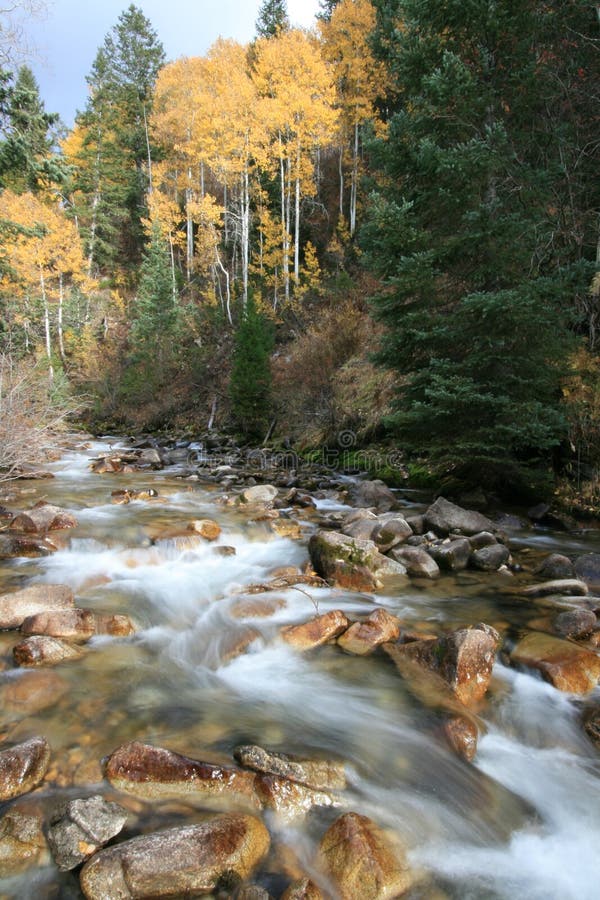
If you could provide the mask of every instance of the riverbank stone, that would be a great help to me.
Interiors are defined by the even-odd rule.
[[[9,524],[9,530],[38,534],[44,534],[49,531],[69,529],[76,527],[78,523],[74,515],[59,507],[44,502],[40,502],[30,510],[24,511],[16,515]]]
[[[14,746],[0,751],[0,801],[9,800],[29,792],[42,782],[49,766],[50,760],[50,748],[45,738],[39,736]]]
[[[309,541],[309,552],[312,564],[318,575],[325,579],[331,584],[351,590],[370,592],[381,587],[381,577],[396,575],[406,576],[405,567],[380,553],[375,543],[369,540],[361,540],[338,533],[321,530],[312,535]]]
[[[378,479],[368,481],[359,481],[354,484],[348,489],[347,498],[348,504],[357,507],[374,509],[378,513],[385,513],[398,508],[399,504],[396,496],[384,482]]]
[[[223,814],[200,824],[172,828],[152,834],[137,837],[98,852],[83,867],[80,877],[81,888],[87,900],[140,900],[144,898],[172,898],[216,893],[220,888],[232,891],[236,884],[248,879],[267,854],[270,844],[270,836],[264,824],[255,816],[236,814]]]
[[[41,816],[34,816],[25,814],[16,809],[9,809],[0,820],[0,879],[16,875],[33,866],[39,864],[40,858],[46,849],[46,842],[43,832],[43,824]]]

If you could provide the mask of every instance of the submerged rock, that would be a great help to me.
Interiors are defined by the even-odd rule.
[[[283,894],[280,900],[324,900],[324,895],[318,886],[309,878],[307,877],[298,880],[289,886]]]
[[[321,760],[309,759],[291,755],[269,751],[257,745],[243,745],[236,748],[234,752],[235,759],[243,766],[262,773],[276,775],[307,786],[317,790],[331,790],[342,789],[346,787],[346,776],[343,763],[330,760]]]
[[[98,852],[83,867],[80,878],[81,886],[87,900],[139,900],[149,898],[195,896],[214,893],[220,888],[233,889],[235,885],[248,878],[268,853],[270,842],[269,833],[261,821],[253,816],[236,814],[223,814],[200,824],[171,828],[161,832],[137,837]]]
[[[145,799],[181,798],[196,799],[204,804],[259,809],[261,805],[255,791],[255,775],[247,771],[208,763],[187,757],[166,749],[134,741],[120,747],[109,756],[105,769],[106,778],[115,788]]]
[[[27,793],[34,789],[44,778],[50,764],[50,748],[44,737],[36,737],[7,749],[0,751],[0,801],[8,800]]]
[[[415,879],[406,858],[406,852],[398,840],[393,843],[377,824],[365,816],[350,812],[340,817],[327,831],[320,843],[320,860],[326,875],[331,879],[341,900],[385,900],[401,896],[411,887]]]
[[[594,689],[600,680],[600,656],[575,644],[541,632],[531,632],[520,640],[510,654],[510,660],[512,664],[519,667],[532,668],[540,672],[543,678],[561,691],[584,694]]]
[[[59,639],[40,635],[34,635],[27,638],[13,648],[13,655],[16,665],[24,667],[55,665],[67,661],[72,661],[80,659],[83,652],[81,648]]]
[[[521,595],[534,598],[555,595],[586,596],[589,592],[587,585],[583,581],[576,579],[560,579],[538,583],[522,588]]]
[[[72,800],[56,812],[48,828],[48,842],[55,862],[61,870],[66,871],[74,868],[86,860],[122,830],[127,820],[128,812],[116,803],[107,801],[102,797],[97,795],[88,798]]]
[[[0,820],[0,877],[4,878],[15,875],[38,863],[42,854],[46,848],[46,843],[43,832],[42,819],[36,816],[26,815],[15,809],[10,809]]]
[[[16,717],[22,718],[26,716],[33,715],[56,704],[68,689],[68,684],[58,673],[51,671],[24,670],[18,673],[18,677],[12,677],[0,685],[0,708],[9,718]]]
[[[0,534],[0,559],[25,558],[39,558],[48,556],[55,552],[57,548],[53,543],[46,538],[29,534],[8,533],[6,534]]]
[[[200,535],[204,539],[211,542],[217,539],[221,533],[221,527],[215,521],[207,519],[200,520],[195,520],[188,525],[188,530]]]
[[[421,577],[433,579],[439,577],[440,573],[440,568],[437,563],[429,553],[424,548],[402,545],[392,548],[389,553],[390,557],[404,566],[411,577]]]
[[[245,503],[252,504],[271,505],[278,495],[278,490],[274,485],[256,485],[245,489],[242,493],[240,499]]]
[[[382,608],[378,608],[368,616],[366,620],[354,623],[338,639],[338,644],[344,651],[357,655],[365,655],[371,653],[384,642],[395,642],[399,638],[401,624],[399,619]]]
[[[257,794],[264,808],[277,813],[280,818],[288,821],[306,814],[316,807],[327,807],[335,805],[334,799],[328,792],[317,790],[289,779],[267,774],[256,775],[255,785]]]
[[[41,584],[32,584],[26,588],[0,596],[0,629],[13,629],[20,628],[26,618],[33,616],[39,613],[59,610],[72,609],[75,603],[73,591],[67,585]]]
[[[476,754],[478,739],[478,731],[477,727],[473,721],[463,716],[453,716],[444,723],[443,730],[444,735],[451,749],[459,756],[469,762],[473,760]]]
[[[586,583],[588,587],[595,591],[600,590],[600,553],[589,553],[584,554],[577,558],[574,565],[575,571],[575,575]]]
[[[322,615],[318,616],[303,624],[287,626],[280,631],[282,639],[296,649],[304,652],[318,647],[339,636],[349,627],[350,622],[341,610],[333,610]]]

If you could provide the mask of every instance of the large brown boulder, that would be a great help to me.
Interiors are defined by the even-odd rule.
[[[433,579],[439,577],[440,573],[440,569],[437,563],[429,553],[421,547],[401,545],[392,548],[389,554],[391,558],[400,563],[405,567],[409,576],[419,578],[428,578]]]
[[[234,757],[242,766],[261,773],[275,775],[307,786],[317,790],[331,790],[342,789],[346,787],[346,775],[344,765],[339,761],[313,759],[269,751],[257,745],[241,745],[234,750]]]
[[[394,575],[401,576],[406,575],[406,568],[381,554],[374,542],[351,537],[335,532],[319,531],[311,536],[309,543],[309,552],[312,564],[318,575],[337,586],[356,591],[373,591],[382,585],[381,578]]]
[[[18,514],[12,520],[9,526],[10,530],[32,533],[44,534],[49,531],[74,528],[78,524],[77,520],[72,514],[65,510],[47,503],[40,503],[31,509]]]
[[[364,621],[353,623],[338,639],[338,644],[344,651],[357,655],[365,655],[371,653],[379,646],[384,643],[397,641],[400,635],[400,620],[382,608],[377,608]]]
[[[33,584],[25,588],[11,593],[0,595],[0,629],[15,629],[20,628],[25,619],[36,614],[50,611],[70,609],[74,607],[75,599],[72,589],[65,585],[43,584]]]
[[[106,778],[115,788],[146,799],[181,798],[201,801],[203,805],[233,807],[253,810],[260,809],[261,803],[256,794],[254,773],[230,767],[214,765],[187,757],[166,749],[138,742],[131,742],[120,747],[109,756],[105,769]]]
[[[44,737],[36,737],[7,749],[0,751],[0,801],[5,801],[29,792],[35,788],[44,778],[50,762],[50,748]]]
[[[263,823],[254,816],[237,814],[223,814],[200,824],[174,828],[148,835],[140,836],[100,851],[85,864],[80,875],[81,888],[87,900],[141,900],[145,898],[189,897],[216,893],[219,888],[233,889],[237,883],[247,879],[268,853],[270,842],[269,834]]]
[[[399,841],[391,841],[375,822],[365,816],[350,812],[337,819],[324,835],[320,844],[320,860],[326,875],[331,879],[341,900],[384,900],[401,896],[413,885],[414,878],[406,859],[406,853]]]
[[[54,543],[46,538],[37,535],[18,533],[4,533],[0,534],[0,559],[25,558],[39,558],[48,556],[55,552],[57,548]]]
[[[583,694],[593,691],[600,679],[600,656],[571,642],[540,632],[530,632],[520,640],[510,654],[511,663],[516,666],[535,669],[540,672],[543,678],[561,691]]]
[[[427,510],[424,515],[424,521],[427,528],[442,536],[446,536],[450,534],[474,535],[483,532],[497,533],[498,529],[491,520],[479,512],[464,509],[440,496]]]
[[[316,648],[336,638],[349,627],[350,622],[341,610],[333,610],[327,613],[317,616],[305,623],[283,627],[280,633],[283,640],[296,649],[303,652]]]
[[[499,635],[491,627],[482,625],[474,628],[458,630],[432,641],[417,641],[400,645],[386,645],[385,648],[395,660],[396,656],[407,659],[439,675],[449,687],[456,698],[466,706],[476,703],[484,697],[489,684],[499,642]]]
[[[128,636],[135,632],[135,626],[128,616],[118,614],[112,615],[96,614],[86,609],[75,608],[71,609],[39,613],[24,620],[21,626],[21,633],[28,635],[44,635],[79,642],[85,642],[95,635]]]

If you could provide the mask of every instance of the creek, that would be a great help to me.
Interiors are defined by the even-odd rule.
[[[399,833],[408,846],[411,863],[430,872],[433,881],[408,896],[480,900],[595,900],[600,890],[600,755],[581,729],[581,700],[560,692],[533,675],[496,663],[489,699],[481,712],[485,730],[471,765],[453,755],[440,735],[438,716],[411,693],[387,657],[351,657],[332,645],[303,656],[277,638],[281,627],[339,607],[351,618],[369,614],[377,603],[411,626],[438,631],[483,622],[521,628],[529,619],[522,600],[516,601],[505,576],[471,572],[401,589],[388,587],[374,596],[335,590],[278,590],[279,607],[267,618],[239,615],[245,587],[266,581],[279,566],[302,566],[307,560],[306,543],[318,517],[310,510],[302,520],[303,540],[277,537],[266,522],[249,522],[238,508],[218,502],[223,492],[218,486],[180,480],[175,470],[114,476],[91,474],[88,459],[108,446],[97,442],[90,449],[70,452],[52,466],[54,480],[29,483],[19,503],[31,505],[42,497],[75,513],[79,527],[64,534],[64,546],[50,557],[0,562],[0,593],[38,581],[72,586],[79,605],[100,612],[129,614],[140,628],[130,639],[93,638],[83,659],[56,667],[67,688],[52,706],[2,727],[4,739],[15,743],[40,733],[50,741],[54,764],[43,786],[20,803],[42,804],[46,811],[65,799],[102,791],[100,761],[125,741],[139,740],[212,762],[232,762],[232,749],[240,743],[255,743],[275,751],[344,760],[350,778],[343,805]],[[79,898],[78,878],[49,865],[0,882],[0,898]],[[279,843],[291,847],[309,873],[316,843],[335,813],[325,809],[297,822],[271,825]],[[525,529],[512,536],[511,545],[518,554],[598,551],[599,534],[563,535]],[[223,531],[215,543],[189,543],[168,537],[169,531],[201,517],[216,520]],[[184,821],[194,821],[199,811],[170,803],[144,812],[154,830]],[[115,505],[110,492],[121,487],[158,490],[157,499]],[[286,884],[272,871],[262,879],[276,898]],[[0,654],[9,662],[15,634],[0,634]],[[6,668],[0,681],[22,678],[22,670]],[[332,500],[322,500],[316,512],[341,508]],[[416,511],[419,503],[400,492],[400,500]],[[222,555],[218,547],[235,547],[235,555]],[[241,655],[234,655],[238,640],[248,647]],[[600,699],[599,689],[584,702]]]

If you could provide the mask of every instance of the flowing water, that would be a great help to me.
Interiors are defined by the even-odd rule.
[[[452,755],[440,735],[440,716],[411,693],[386,657],[350,657],[331,645],[303,656],[278,640],[279,628],[340,607],[351,617],[369,613],[377,602],[409,624],[434,630],[483,622],[522,627],[535,613],[515,599],[505,577],[467,573],[421,587],[389,589],[378,596],[292,589],[276,593],[273,616],[262,618],[240,607],[246,587],[267,580],[276,567],[302,565],[307,559],[306,542],[278,538],[266,523],[248,523],[238,509],[219,503],[220,488],[180,480],[171,472],[99,477],[88,470],[89,457],[106,447],[100,443],[85,451],[71,452],[54,465],[55,480],[31,483],[18,505],[27,506],[43,497],[74,512],[80,525],[66,534],[64,547],[48,558],[0,563],[0,592],[38,581],[71,585],[81,606],[100,612],[130,614],[140,629],[128,639],[95,638],[82,660],[51,669],[58,697],[53,705],[23,717],[2,711],[2,737],[13,742],[43,733],[52,745],[53,765],[42,788],[18,802],[19,808],[42,807],[46,815],[62,800],[99,791],[113,796],[101,777],[100,760],[125,741],[141,740],[211,762],[232,763],[231,752],[238,743],[257,743],[274,751],[344,759],[351,780],[342,805],[398,832],[408,846],[412,863],[432,876],[410,896],[483,900],[595,900],[600,894],[600,756],[580,727],[581,702],[534,677],[496,664],[490,699],[481,713],[485,730],[473,765]],[[52,864],[0,883],[0,898],[80,898],[76,874],[60,875]],[[292,849],[308,873],[320,835],[339,812],[326,810],[289,825],[270,822],[278,843]],[[561,539],[544,532],[522,532],[513,541],[520,554],[557,551],[576,553],[597,548],[597,534]],[[196,819],[203,812],[180,804],[157,805],[152,811],[138,800],[129,802],[138,832]],[[198,518],[213,518],[223,532],[214,544],[179,540],[168,535]],[[155,487],[160,497],[119,506],[110,502],[112,489]],[[286,883],[274,869],[261,875],[276,897]],[[16,635],[0,635],[0,651],[8,661]],[[0,685],[28,674],[8,667],[0,676]],[[315,525],[309,514],[302,522],[306,538]],[[334,501],[321,501],[321,513],[335,507]],[[235,548],[235,555],[222,555],[224,546]],[[239,641],[246,651],[235,654]]]

